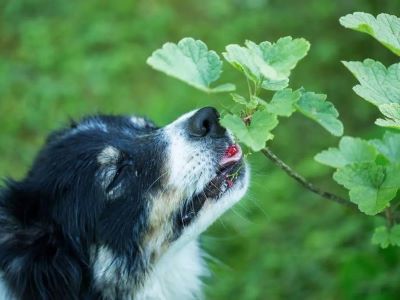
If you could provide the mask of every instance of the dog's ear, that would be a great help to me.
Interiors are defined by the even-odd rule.
[[[85,280],[82,276],[85,263],[74,242],[73,237],[64,234],[62,228],[50,220],[46,221],[40,216],[42,212],[40,206],[42,194],[30,188],[26,184],[9,182],[6,188],[0,191],[0,268],[3,273],[3,277],[10,290],[19,299],[79,299],[83,284]]]

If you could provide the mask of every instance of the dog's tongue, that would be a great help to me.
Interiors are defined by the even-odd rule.
[[[221,166],[224,166],[233,162],[236,162],[240,160],[242,156],[242,151],[239,145],[235,144],[231,145],[226,149],[226,150],[222,159],[220,163]]]

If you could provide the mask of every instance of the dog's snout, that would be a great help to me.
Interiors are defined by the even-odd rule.
[[[225,136],[226,129],[222,127],[219,123],[219,114],[215,108],[211,107],[206,107],[197,111],[188,121],[188,128],[190,136],[199,137],[204,137],[208,136],[217,138]]]

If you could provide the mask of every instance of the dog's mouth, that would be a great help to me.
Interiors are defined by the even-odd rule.
[[[219,164],[217,172],[215,177],[211,179],[204,189],[185,204],[179,216],[177,216],[179,225],[185,227],[189,225],[191,221],[195,218],[202,208],[206,200],[209,199],[216,201],[229,190],[235,186],[238,180],[240,180],[243,174],[244,170],[243,154],[241,148],[236,143],[227,148]]]
[[[217,172],[217,174],[206,186],[203,192],[207,198],[211,198],[216,200],[222,196],[228,189],[233,187],[238,178],[240,174],[240,170],[243,164],[242,151],[238,145],[234,144],[229,146],[226,150],[223,157],[220,162]]]

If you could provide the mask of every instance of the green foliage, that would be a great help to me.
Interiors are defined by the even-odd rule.
[[[376,119],[376,107],[361,102],[357,95],[351,92],[352,80],[340,66],[339,61],[370,57],[388,64],[394,63],[392,53],[363,35],[340,29],[334,21],[345,12],[360,10],[376,14],[381,11],[395,13],[400,11],[400,1],[348,1],[314,0],[294,1],[243,0],[131,1],[4,0],[0,4],[0,169],[0,177],[22,178],[48,133],[68,123],[69,118],[77,119],[88,114],[100,113],[146,115],[162,126],[195,107],[212,105],[220,109],[232,106],[224,94],[204,94],[154,71],[145,65],[146,58],[166,41],[175,41],[184,36],[193,36],[201,39],[220,54],[226,45],[240,42],[247,38],[254,41],[277,40],[281,35],[304,36],[313,44],[306,59],[302,60],[291,73],[290,84],[294,91],[303,86],[309,90],[328,94],[328,98],[338,109],[348,135],[371,139],[383,133],[382,127],[368,125]],[[369,240],[374,227],[385,224],[381,217],[368,217],[320,200],[288,178],[260,155],[250,155],[249,159],[252,171],[251,187],[245,198],[211,227],[202,237],[202,245],[215,260],[209,262],[212,272],[205,285],[206,299],[218,300],[233,299],[247,300],[270,299],[349,299],[382,300],[397,299],[399,294],[400,262],[399,248],[377,249]],[[310,159],[315,153],[335,144],[335,138],[295,112],[291,118],[280,119],[281,124],[274,131],[273,150],[316,184],[336,193],[342,192],[329,175],[328,169]],[[211,85],[227,82],[238,83],[238,93],[250,101],[240,84],[242,75],[225,63],[222,78]],[[387,151],[389,157],[398,157],[394,141]],[[267,91],[259,95],[267,100],[274,96]]]
[[[400,164],[384,166],[371,162],[364,163],[355,163],[342,167],[335,172],[333,178],[340,184],[347,188],[349,192],[350,199],[353,203],[357,204],[360,211],[368,215],[375,215],[381,212],[388,207],[389,202],[394,199],[400,186]]]
[[[334,168],[341,168],[353,163],[374,162],[377,155],[377,152],[374,147],[367,142],[359,138],[346,137],[341,138],[339,145],[339,148],[330,148],[327,150],[323,151],[315,156],[315,160],[323,164],[330,166]]]
[[[400,56],[400,18],[396,16],[387,14],[379,14],[376,18],[370,14],[361,12],[356,12],[340,18],[340,22],[344,27],[352,29],[369,34],[381,43],[386,47],[396,54]]]
[[[361,211],[369,215],[374,215],[382,212],[395,197],[400,186],[400,176],[398,176],[400,169],[400,133],[386,132],[382,140],[374,139],[376,140],[366,141],[359,138],[347,137],[343,137],[340,141],[339,148],[331,148],[321,152],[315,156],[315,160],[321,163],[337,169],[333,177],[335,181],[347,188],[349,191],[350,200],[357,205]]]
[[[382,248],[386,248],[390,245],[395,246],[400,246],[400,225],[396,225],[390,228],[389,228],[385,226],[381,226],[376,228],[372,237],[372,243],[376,245],[378,245]]]
[[[210,89],[210,84],[219,78],[222,71],[222,62],[216,52],[212,51],[208,51],[206,44],[199,40],[195,40],[191,38],[186,38],[181,40],[178,44],[168,43],[164,44],[161,49],[157,50],[147,59],[147,63],[155,69],[164,72],[169,75],[177,78],[201,90],[208,92],[227,92],[235,90],[235,86],[231,84],[224,84]]]
[[[227,128],[230,128],[235,134],[237,138],[248,146],[255,151],[259,151],[265,147],[265,142],[272,139],[273,135],[269,132],[273,129],[278,125],[278,121],[276,115],[272,114],[265,110],[261,110],[255,112],[252,116],[251,123],[247,126],[239,116],[230,114],[225,115],[221,120],[221,124]]]
[[[391,65],[388,69],[380,62],[371,59],[367,59],[362,62],[343,62],[346,67],[352,72],[355,77],[359,80],[360,84],[353,88],[358,95],[368,101],[377,106],[388,103],[400,103],[400,82],[398,79],[400,76],[400,63]]]
[[[302,95],[299,90],[293,91],[290,89],[286,89],[279,91],[274,94],[270,103],[265,103],[266,109],[270,112],[278,116],[291,117],[292,113],[296,111],[296,107],[295,105],[298,101]]]
[[[387,104],[383,104],[378,106],[378,107],[381,112],[386,118],[384,119],[378,119],[374,122],[379,126],[386,127],[396,129],[400,129],[400,104],[398,103],[389,103]]]
[[[400,134],[386,131],[382,140],[373,140],[368,142],[358,138],[343,137],[340,142],[339,149],[331,148],[316,155],[316,161],[328,165],[337,169],[333,176],[334,180],[349,190],[350,200],[357,205],[360,211],[368,215],[375,215],[385,211],[389,226],[378,227],[375,231],[372,241],[384,248],[393,245],[400,246],[400,227],[393,225],[393,213],[397,213],[395,204],[397,193],[400,187]],[[362,62],[342,62],[350,70],[360,83],[353,88],[356,94],[378,107],[386,119],[379,119],[374,123],[380,126],[400,130],[400,63],[393,64],[388,68],[378,61],[367,59]],[[376,19],[371,15],[364,13],[355,13],[341,18],[340,23],[345,27],[368,33],[396,54],[400,55],[400,19],[394,16],[383,14],[379,15]]]
[[[378,106],[380,111],[389,119],[377,119],[376,124],[380,126],[400,129],[400,82],[398,79],[400,75],[400,63],[394,64],[387,69],[384,65],[379,62],[368,59],[362,63],[358,62],[344,62],[345,66],[354,74],[361,84],[354,87],[354,91],[360,96]],[[369,34],[393,52],[400,56],[400,18],[393,15],[385,14],[379,14],[376,19],[372,15],[365,13],[357,12],[341,18],[340,22],[343,26]]]
[[[226,46],[226,52],[223,53],[224,58],[233,66],[241,72],[250,80],[262,88],[268,90],[280,90],[288,86],[289,80],[290,72],[296,65],[308,52],[310,45],[305,39],[292,39],[292,37],[285,37],[280,39],[275,43],[271,43],[267,41],[263,42],[258,45],[251,41],[245,41],[245,47],[235,44]]]
[[[326,95],[306,91],[302,88],[295,91],[288,88],[290,72],[307,53],[311,45],[305,40],[285,36],[274,43],[267,41],[257,44],[247,39],[244,46],[234,44],[226,46],[223,56],[231,65],[246,77],[248,88],[248,98],[236,93],[231,94],[232,100],[242,109],[228,109],[221,119],[221,124],[232,131],[238,140],[254,151],[261,151],[274,136],[271,132],[279,123],[278,117],[290,117],[296,110],[319,124],[334,136],[341,136],[343,132],[343,125],[338,119],[339,113],[331,102],[326,101]],[[358,138],[346,137],[342,138],[338,148],[331,148],[315,156],[316,161],[337,169],[333,176],[334,180],[349,190],[350,201],[356,204],[360,211],[368,215],[376,215],[390,208],[390,202],[394,200],[400,187],[400,165],[398,161],[397,152],[393,152],[393,141],[397,147],[397,136],[386,133],[382,141],[375,140],[370,142]],[[376,124],[384,127],[400,128],[400,112],[399,108],[400,98],[400,64],[395,64],[386,69],[385,65],[371,59],[367,59],[363,62],[343,62],[361,83],[353,88],[357,94],[378,107],[387,119],[378,119]],[[190,38],[185,38],[176,44],[167,43],[162,49],[155,51],[148,61],[152,66],[168,75],[174,76],[191,85],[196,86],[194,78],[207,78],[202,90],[207,91],[209,83],[217,79],[222,65],[216,53],[208,50],[204,43]],[[377,20],[367,14],[357,13],[340,19],[342,25],[369,33],[391,49],[396,51],[398,20],[394,16],[380,15]],[[198,57],[207,57],[207,53],[211,53],[218,63],[217,74],[212,67],[184,67],[187,63],[182,63],[183,57],[177,56],[176,49],[189,54],[193,65],[199,61]],[[262,89],[276,91],[269,100],[260,94]],[[162,56],[162,61],[155,62],[155,56]],[[392,28],[394,35],[388,34],[388,28]],[[203,55],[198,54],[197,48],[201,48]],[[163,62],[167,62],[168,67],[161,67]],[[201,70],[201,76],[192,70]],[[188,52],[186,48],[196,48]],[[185,46],[188,42],[192,46]]]
[[[400,163],[400,133],[393,132],[387,131],[384,135],[382,140],[376,139],[369,142],[374,145],[379,152],[390,162],[394,164],[399,163]]]
[[[338,119],[339,113],[331,102],[326,101],[326,95],[322,94],[318,94],[310,92],[303,93],[296,106],[299,111],[307,117],[317,122],[318,123],[332,134],[336,136],[341,136],[343,133],[343,124]]]
[[[284,89],[288,86],[290,73],[296,65],[308,52],[310,45],[305,39],[294,39],[290,37],[279,38],[276,43],[265,41],[259,44],[247,40],[244,47],[234,44],[226,46],[226,51],[222,55],[233,67],[245,75],[247,81],[249,94],[247,98],[237,93],[231,94],[233,101],[243,107],[234,113],[228,111],[223,117],[221,121],[224,126],[232,131],[238,140],[254,151],[259,151],[265,147],[266,142],[274,138],[270,131],[278,125],[278,116],[290,117],[295,110],[318,123],[332,134],[338,136],[343,135],[343,125],[337,118],[339,114],[331,102],[326,101],[326,95],[307,92],[301,89],[294,92],[290,89]],[[216,53],[208,50],[207,46],[201,41],[196,41],[192,38],[183,38],[177,45],[170,43],[165,44],[162,49],[156,50],[147,61],[152,67],[169,75],[180,79],[188,84],[209,92],[208,84],[215,80],[221,72],[221,63]],[[268,102],[259,96],[261,89],[277,91]],[[208,55],[216,61],[217,74],[212,64],[199,63],[201,57],[209,61]],[[230,90],[216,87],[216,91],[228,91]],[[203,78],[207,79],[205,83],[200,83]],[[197,50],[184,50],[188,48]]]

